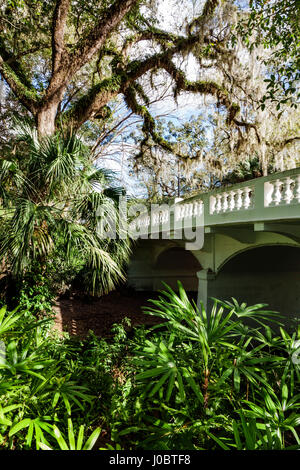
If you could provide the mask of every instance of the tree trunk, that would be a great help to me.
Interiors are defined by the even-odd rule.
[[[54,135],[56,129],[55,125],[55,121],[59,104],[59,100],[51,103],[48,103],[39,110],[36,115],[36,119],[38,134],[41,137]]]

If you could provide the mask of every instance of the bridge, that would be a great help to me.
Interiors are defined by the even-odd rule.
[[[184,200],[176,199],[167,204],[155,208],[150,214],[142,212],[131,224],[131,229],[135,232],[137,240],[128,271],[128,283],[137,290],[155,291],[162,288],[162,280],[176,289],[177,279],[181,281],[187,291],[194,292],[198,299],[206,306],[211,303],[211,297],[227,300],[233,297],[251,304],[263,302],[293,319],[300,315],[300,168],[290,170],[255,179],[194,196]],[[196,242],[192,243],[191,234],[195,235]]]

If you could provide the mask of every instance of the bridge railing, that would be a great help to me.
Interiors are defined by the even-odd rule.
[[[174,230],[184,223],[191,226],[201,223],[206,226],[231,225],[238,223],[253,223],[257,222],[295,219],[300,217],[300,168],[294,169],[243,182],[227,187],[222,187],[209,193],[203,193],[188,199],[171,201],[169,207],[165,204],[154,213],[142,215],[132,222],[132,227],[139,230],[140,234],[155,233]]]
[[[228,189],[221,192],[215,195],[211,195],[209,199],[209,210],[211,215],[215,214],[224,213],[229,213],[231,212],[250,209],[254,207],[255,189],[255,185],[246,184],[248,186],[232,189]]]

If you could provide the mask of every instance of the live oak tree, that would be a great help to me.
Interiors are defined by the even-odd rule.
[[[238,22],[240,15],[240,4],[230,0],[213,0],[186,2],[194,7],[183,21],[179,1],[175,28],[166,27],[162,29],[156,9],[157,5],[168,3],[161,0],[58,0],[54,2],[43,0],[0,0],[0,74],[21,106],[31,114],[35,121],[40,136],[51,135],[59,128],[77,131],[85,122],[106,122],[111,116],[112,110],[111,103],[118,97],[122,97],[130,111],[143,120],[140,158],[154,142],[165,151],[182,157],[178,149],[158,132],[155,120],[151,114],[149,87],[154,86],[155,78],[158,74],[172,79],[174,99],[182,92],[199,94],[212,100],[224,119],[230,141],[235,147],[230,149],[233,156],[240,154],[252,135],[252,142],[264,151],[264,140],[260,127],[270,116],[265,114],[256,119],[255,110],[258,104],[256,87],[249,88],[249,83],[254,80],[248,73],[251,68],[251,62],[246,75],[241,59],[240,43],[230,48],[232,28]],[[197,80],[191,80],[181,65],[184,59],[194,57],[197,67]],[[284,141],[288,143],[300,139],[296,133]]]
[[[148,99],[139,80],[150,72],[164,71],[173,79],[175,96],[184,91],[213,96],[219,105],[226,107],[228,122],[237,125],[245,125],[238,120],[239,104],[234,101],[225,85],[204,75],[195,81],[190,81],[178,64],[179,59],[191,53],[197,59],[200,71],[205,57],[223,60],[228,54],[225,45],[230,24],[228,13],[234,9],[233,2],[210,0],[196,2],[196,13],[179,35],[158,28],[155,16],[155,2],[148,0],[90,0],[86,1],[58,0],[54,2],[39,0],[20,0],[8,2],[0,1],[0,73],[18,100],[33,115],[40,136],[53,134],[59,125],[75,130],[90,119],[104,119],[110,114],[109,104],[117,95],[122,94],[129,108],[143,117],[145,134],[150,135],[159,143],[168,147],[156,132],[154,121],[147,107]],[[89,70],[89,83],[84,85],[84,93],[73,85]],[[139,56],[135,58],[135,52],[142,43],[148,45]]]

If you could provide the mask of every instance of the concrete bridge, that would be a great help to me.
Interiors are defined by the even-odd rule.
[[[227,300],[234,297],[249,304],[260,303],[268,303],[270,307],[290,317],[299,317],[300,311],[300,167],[292,170],[274,174],[198,195],[189,199],[170,201],[170,205],[165,205],[155,209],[151,214],[143,213],[131,223],[131,228],[139,234],[128,271],[129,284],[138,290],[154,291],[162,288],[162,280],[175,288],[179,279],[187,290],[197,293],[198,300],[208,305],[211,297]],[[203,239],[198,248],[191,244],[185,233],[198,230]],[[186,230],[182,237],[177,236],[184,226]]]

